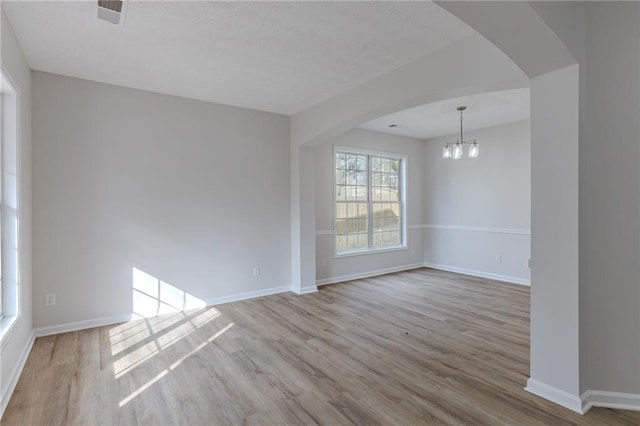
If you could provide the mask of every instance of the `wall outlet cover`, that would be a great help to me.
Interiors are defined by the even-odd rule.
[[[45,306],[52,306],[56,305],[56,294],[54,293],[50,293],[45,295]]]

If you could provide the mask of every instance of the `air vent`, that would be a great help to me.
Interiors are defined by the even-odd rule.
[[[97,10],[97,18],[109,22],[116,25],[120,24],[123,10],[124,1],[112,0],[99,0]]]

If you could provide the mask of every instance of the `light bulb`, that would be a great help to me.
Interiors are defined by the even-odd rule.
[[[462,146],[460,143],[456,143],[453,147],[453,151],[452,158],[455,159],[461,159],[462,157]]]
[[[442,155],[444,159],[447,159],[452,157],[452,150],[451,146],[447,144],[444,148],[443,146],[443,153]]]
[[[479,145],[474,140],[474,142],[470,144],[468,152],[468,158],[478,158],[479,154]]]

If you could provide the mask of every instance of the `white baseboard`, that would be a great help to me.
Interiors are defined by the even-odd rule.
[[[42,337],[57,334],[70,332],[109,325],[121,323],[129,321],[132,319],[132,314],[125,314],[116,316],[98,318],[50,326],[35,328],[33,331],[36,337]]]
[[[613,392],[606,391],[588,390],[581,396],[583,413],[586,413],[591,407],[599,407],[615,409],[620,409],[640,411],[640,394],[636,394]]]
[[[57,334],[76,331],[131,321],[134,318],[132,314],[124,314],[116,316],[99,318],[62,324],[58,325],[36,328],[34,330],[35,337],[40,337]],[[260,297],[290,291],[290,286],[280,286],[271,288],[208,299],[204,300],[206,306],[212,306]]]
[[[489,273],[484,271],[474,270],[427,262],[382,269],[340,276],[321,279],[316,281],[317,286],[320,286],[353,280],[365,278],[408,270],[424,267],[462,274],[472,276],[507,282],[522,285],[530,286],[530,280],[511,276]]]
[[[291,291],[290,286],[278,286],[280,287],[275,287],[264,289],[225,296],[215,298],[205,299],[205,303],[209,306],[213,306],[228,303],[260,297]]]
[[[299,288],[292,288],[291,291],[299,295],[301,295],[313,293],[317,292],[318,290],[316,285],[307,285],[309,286],[304,286],[298,289]]]
[[[534,394],[571,410],[580,414],[586,414],[593,407],[598,407],[627,410],[640,411],[640,394],[636,394],[593,390],[588,390],[579,397],[558,389],[546,384],[530,378],[527,382],[526,390]]]
[[[525,390],[531,393],[541,397],[566,408],[579,414],[584,414],[582,401],[580,397],[546,384],[534,379],[529,378]]]
[[[369,271],[328,278],[320,279],[316,281],[317,286],[320,286],[348,281],[376,276],[392,273],[404,271],[424,267],[424,263],[415,263],[417,264],[412,264]]]
[[[512,283],[522,285],[530,286],[530,280],[522,278],[510,276],[491,273],[483,271],[469,269],[433,263],[425,262],[424,267],[435,269],[467,275]]]
[[[24,347],[17,364],[12,374],[6,387],[2,391],[0,402],[0,419],[1,419],[17,384],[20,376],[23,370],[31,350],[35,341],[35,334],[32,332]]]

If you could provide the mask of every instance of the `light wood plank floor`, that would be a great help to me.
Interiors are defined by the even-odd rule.
[[[640,424],[640,413],[596,408],[582,417],[523,391],[529,370],[529,288],[426,269],[417,270],[322,287],[318,293],[301,296],[283,294],[117,325],[37,339],[1,424],[5,425],[112,424],[354,424],[454,424],[487,425]]]

